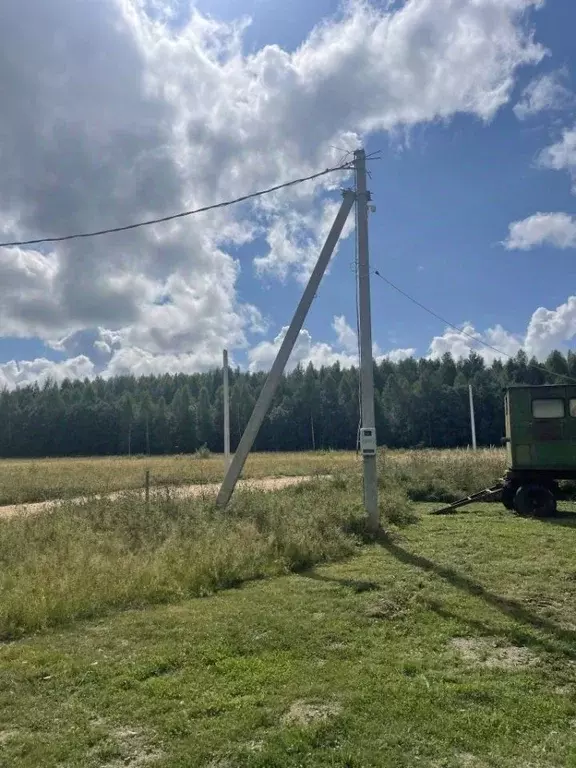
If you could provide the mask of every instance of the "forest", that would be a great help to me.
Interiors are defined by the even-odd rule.
[[[125,376],[107,379],[66,380],[59,384],[51,382],[0,392],[0,457],[44,457],[93,455],[193,453],[200,449],[221,452],[223,444],[223,393],[221,369],[190,375],[181,374],[140,377]],[[467,359],[455,360],[448,354],[439,359],[407,359],[396,363],[384,360],[374,365],[376,396],[376,424],[379,444],[393,448],[466,446],[470,441],[468,384],[474,388],[478,444],[499,446],[504,428],[502,389],[509,384],[567,383],[561,376],[576,378],[576,353],[553,352],[544,363],[528,359],[523,351],[504,363],[497,359],[488,366],[482,357],[473,351]],[[299,366],[284,377],[254,447],[261,451],[288,451],[356,448],[359,422],[358,373],[356,368],[342,369],[339,364],[317,369],[310,364],[305,368]],[[267,374],[230,370],[230,409],[232,450],[237,445]]]

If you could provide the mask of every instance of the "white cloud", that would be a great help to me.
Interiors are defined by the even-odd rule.
[[[386,359],[393,363],[397,363],[401,361],[415,356],[416,352],[415,348],[399,348],[390,351],[381,356],[381,359]]]
[[[131,345],[126,346],[120,334],[100,328],[97,335],[74,336],[62,341],[59,349],[69,351],[83,347],[97,346],[106,358],[106,363],[100,371],[86,355],[78,355],[62,362],[54,362],[42,359],[0,365],[0,390],[4,387],[12,388],[38,381],[42,383],[48,379],[61,382],[64,378],[92,378],[98,373],[105,378],[123,374],[144,375],[181,372],[190,373],[214,368],[220,361],[215,361],[211,350],[201,349],[193,353],[159,353]],[[554,350],[566,351],[574,348],[576,337],[576,296],[570,296],[565,303],[552,310],[541,307],[534,312],[523,335],[510,333],[500,325],[479,332],[472,323],[465,323],[460,330],[449,328],[431,340],[428,355],[432,358],[439,358],[447,352],[457,359],[468,357],[472,349],[489,364],[496,359],[504,360],[522,350],[542,361]],[[287,367],[288,372],[301,363],[304,367],[311,362],[315,367],[330,366],[337,362],[343,367],[357,367],[356,335],[343,316],[335,316],[332,324],[337,337],[337,345],[314,341],[307,329],[301,331]],[[287,330],[285,326],[273,341],[262,341],[248,351],[248,371],[269,370]],[[384,353],[374,344],[373,352],[376,361],[389,360],[395,363],[416,355],[415,348],[397,348]]]
[[[339,316],[335,316],[333,320],[332,327],[336,333],[339,345],[347,352],[350,354],[358,354],[358,345],[357,334],[348,323],[344,315]]]
[[[520,99],[513,109],[515,114],[519,120],[523,120],[545,111],[562,110],[574,104],[574,97],[570,90],[564,85],[563,81],[566,75],[562,70],[537,77],[530,82],[522,93]]]
[[[194,353],[170,354],[155,354],[143,349],[133,346],[121,348],[114,351],[102,375],[106,378],[122,375],[144,376],[183,373],[191,373],[212,370],[215,366],[213,350],[202,349]],[[230,364],[234,366],[234,361],[230,358]]]
[[[570,174],[575,184],[574,192],[576,192],[576,127],[563,131],[561,139],[557,142],[546,148],[540,154],[538,160],[540,166],[555,170],[565,170]]]
[[[576,247],[576,217],[563,212],[553,213],[543,213],[539,212],[523,220],[514,222],[509,225],[509,234],[504,243],[505,247],[509,250],[517,249],[522,250],[528,250],[535,247],[547,244],[563,249]]]
[[[95,374],[94,363],[85,356],[79,356],[60,362],[54,362],[44,358],[38,358],[32,361],[8,362],[0,365],[0,391],[5,388],[9,389],[37,382],[41,385],[50,380],[59,384],[66,378],[74,379],[93,378]]]
[[[466,323],[460,331],[450,328],[441,335],[433,338],[429,351],[429,357],[438,358],[448,351],[455,358],[466,358],[472,349],[490,363],[495,359],[505,360],[508,356],[512,356],[522,349],[530,357],[534,356],[542,361],[554,350],[566,351],[574,347],[576,336],[576,296],[570,296],[565,303],[552,310],[540,307],[532,314],[524,335],[511,334],[499,325],[482,332],[478,331],[471,323]],[[495,349],[486,348],[481,342],[489,345]],[[500,355],[496,350],[505,353]]]
[[[70,0],[4,0],[0,5],[0,91],[4,97],[0,120],[0,234],[3,239],[52,235],[117,225],[219,201],[316,170],[340,159],[332,145],[354,148],[367,132],[399,128],[467,113],[488,121],[509,98],[518,68],[539,62],[545,51],[534,42],[525,13],[537,0],[411,0],[389,11],[359,0],[352,0],[341,18],[319,25],[293,54],[271,44],[246,56],[242,52],[243,24],[224,24],[195,12],[176,30],[163,22],[173,16],[174,6],[162,0],[103,0],[88,4]],[[325,189],[335,190],[344,179],[340,176],[279,193],[252,207],[246,205],[129,233],[56,245],[49,249],[0,251],[0,277],[3,293],[0,314],[2,333],[65,340],[98,364],[125,367],[131,359],[137,371],[164,359],[166,366],[218,364],[222,347],[246,347],[250,333],[263,325],[257,309],[237,296],[238,267],[230,247],[263,235],[270,247],[254,262],[262,275],[306,278],[337,204],[325,200]],[[310,342],[308,353],[327,356],[333,353]],[[98,328],[118,337],[111,346]]]
[[[269,249],[267,254],[254,259],[254,264],[258,275],[271,274],[284,281],[291,270],[302,284],[307,281],[313,269],[340,207],[340,203],[329,199],[323,203],[320,212],[316,207],[310,212],[306,213],[297,209],[290,211],[283,211],[272,218],[266,238]],[[340,243],[350,235],[354,226],[354,217],[350,213],[339,241],[332,255],[332,259],[336,256]]]
[[[337,362],[344,368],[358,367],[358,346],[356,333],[348,323],[344,315],[334,317],[332,325],[337,337],[337,345],[332,345],[321,342],[314,342],[309,332],[303,329],[300,333],[286,369],[291,370],[299,364],[306,366],[311,362],[315,367],[330,366]],[[249,371],[268,370],[271,366],[287,331],[285,326],[272,342],[266,341],[262,342],[249,351]],[[376,343],[373,347],[374,359],[379,362],[385,359],[396,362],[415,355],[415,349],[395,349],[383,354]]]
[[[444,353],[449,353],[456,359],[468,357],[472,349],[490,363],[495,359],[504,359],[505,355],[499,354],[485,346],[481,342],[488,344],[501,351],[510,355],[516,354],[522,348],[522,341],[506,331],[499,325],[482,333],[477,331],[471,323],[465,323],[460,331],[449,327],[442,335],[434,337],[429,347],[429,356],[433,358],[440,358]]]
[[[0,304],[0,327],[2,335],[21,336],[34,335],[42,332],[46,324],[58,310],[54,305],[51,295],[56,288],[56,281],[59,267],[57,257],[51,253],[45,255],[38,251],[15,248],[0,248],[0,282],[2,297]]]
[[[328,366],[338,362],[344,367],[357,366],[358,360],[357,354],[350,354],[347,350],[337,351],[330,344],[313,342],[311,334],[304,328],[298,336],[287,366],[287,370],[291,370],[299,364],[306,366],[311,362],[315,367]],[[263,341],[250,350],[248,354],[249,366],[249,371],[269,370],[275,358],[288,329],[286,325],[272,341]],[[345,318],[334,318],[334,326],[339,320],[346,324]]]
[[[525,342],[525,348],[529,355],[534,355],[541,360],[555,349],[566,350],[568,342],[573,342],[576,336],[576,296],[570,296],[565,303],[559,306],[554,310],[549,310],[543,307],[538,308],[533,314],[528,327]]]
[[[545,244],[564,249],[576,247],[576,216],[565,212],[558,212],[546,213],[539,212],[522,220],[514,222],[509,225],[509,234],[503,245],[509,250],[517,249],[526,250]],[[573,191],[576,195],[576,126],[571,129],[564,130],[560,140],[544,149],[538,156],[538,163],[539,167],[560,171],[567,171],[573,180]]]

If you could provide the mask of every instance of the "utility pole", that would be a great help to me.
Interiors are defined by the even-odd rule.
[[[469,396],[470,410],[471,428],[472,442],[473,450],[477,449],[476,429],[474,404],[473,391],[472,384],[469,384]]]
[[[229,392],[229,379],[228,356],[228,352],[225,348],[223,351],[223,389],[224,411],[224,461],[225,471],[228,470],[230,462],[230,415]]]
[[[369,529],[376,534],[380,526],[378,500],[378,488],[375,419],[371,317],[370,275],[368,229],[368,203],[371,195],[367,190],[366,157],[365,152],[362,148],[354,153],[356,177],[356,221],[358,253],[358,263],[357,267],[359,304],[361,400],[361,446],[363,457],[364,495],[364,504],[367,512]]]
[[[216,501],[217,506],[224,507],[228,504],[249,453],[263,421],[270,406],[287,362],[301,330],[305,319],[353,205],[356,196],[352,190],[346,190],[343,195],[343,201],[303,294],[255,406],[220,488]]]

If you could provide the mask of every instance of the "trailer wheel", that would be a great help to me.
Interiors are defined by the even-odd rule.
[[[551,490],[541,485],[533,484],[521,486],[517,491],[514,498],[514,509],[521,515],[539,517],[546,517],[553,516],[556,512],[556,500]]]
[[[514,501],[515,495],[517,491],[517,486],[510,484],[504,484],[501,494],[501,501],[504,507],[508,510],[512,511],[515,509],[514,505]]]

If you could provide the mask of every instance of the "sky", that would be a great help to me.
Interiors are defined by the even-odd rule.
[[[373,341],[375,357],[468,356],[471,346],[490,362],[498,355],[481,340],[509,355],[521,349],[543,361],[553,349],[576,349],[576,51],[573,45],[576,5],[572,0],[346,0],[49,0],[3,0],[0,7],[0,241],[21,241],[114,227],[235,198],[334,166],[360,146],[380,157],[369,162],[369,187],[376,210],[370,214],[371,267],[462,331],[445,325],[372,276]],[[340,172],[242,204],[146,228],[65,243],[0,248],[0,389],[65,378],[205,371],[221,364],[222,348],[229,348],[232,364],[251,371],[269,368],[338,208],[342,189],[354,185],[350,172]],[[351,216],[289,363],[357,364],[353,220]]]

